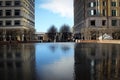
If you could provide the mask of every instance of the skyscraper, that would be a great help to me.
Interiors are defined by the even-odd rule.
[[[98,39],[101,36],[105,34],[111,35],[110,36],[114,39],[120,39],[120,1],[118,0],[74,0],[74,33],[77,38],[88,40],[94,39]]]
[[[33,37],[35,30],[34,23],[35,25],[34,21],[35,17],[34,16],[34,5],[35,1],[33,0],[0,0],[0,41],[11,41],[9,40],[17,41],[15,40],[23,41],[28,40],[28,41],[33,39]]]

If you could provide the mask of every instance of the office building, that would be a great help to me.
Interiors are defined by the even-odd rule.
[[[76,38],[87,40],[92,40],[93,38],[93,40],[97,39],[101,36],[105,34],[107,34],[112,37],[114,38],[112,39],[120,39],[120,0],[74,0],[74,28],[73,26],[74,30],[74,33]]]
[[[10,40],[14,41],[18,40],[19,41],[25,41],[25,40],[29,41],[34,39],[34,34],[35,30],[34,23],[35,25],[34,21],[35,17],[34,16],[34,5],[35,1],[33,0],[0,0],[0,41],[10,41]]]

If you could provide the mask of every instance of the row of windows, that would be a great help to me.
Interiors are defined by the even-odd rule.
[[[12,1],[5,1],[5,4],[3,4],[3,1],[0,1],[0,6],[13,6]],[[14,1],[14,6],[20,6],[21,5],[21,1]],[[34,11],[34,10],[31,6],[24,2],[25,8],[26,6],[29,7],[30,10]]]
[[[21,5],[21,1],[13,1],[15,2],[11,1],[0,1],[0,6],[20,6]],[[31,2],[29,3],[31,4],[28,4],[25,2],[23,2],[24,6],[27,7],[32,11],[34,11],[34,8],[32,6],[35,4]]]
[[[95,9],[88,11],[89,15],[94,16],[95,15],[99,15],[99,12]],[[117,10],[111,10],[111,16],[117,16]],[[106,16],[106,11],[107,10],[103,9],[103,16]]]
[[[12,10],[5,10],[5,15],[7,16],[11,16],[12,14]],[[15,9],[14,12],[15,17],[16,16],[20,16],[20,10],[19,9]],[[3,16],[3,10],[0,10],[0,16]]]
[[[97,2],[89,2],[88,5],[88,7],[95,7],[99,5],[99,3]],[[116,1],[112,1],[111,4],[111,6],[116,7],[117,6],[117,2]],[[103,1],[102,5],[105,6],[107,5],[106,1]],[[120,5],[120,4],[119,3],[119,5]]]
[[[0,6],[4,6],[2,5],[7,6],[12,6],[12,1],[5,1],[5,4],[3,4],[3,1],[0,1]],[[20,6],[21,4],[21,2],[19,1],[14,1],[14,5],[16,6]]]
[[[97,3],[95,2],[90,2],[89,4],[88,2],[88,7],[93,7],[97,6]]]
[[[117,26],[117,20],[111,20],[111,25],[113,26]],[[91,26],[96,26],[96,21],[95,20],[91,20],[90,23]],[[106,26],[107,25],[107,21],[106,20],[102,20],[102,26]]]
[[[0,26],[14,26],[12,25],[16,26],[20,26],[21,25],[21,21],[19,20],[14,20],[14,22],[10,21],[12,20],[7,20],[4,22],[5,21],[0,21]],[[31,26],[34,26],[34,23],[30,22],[24,22],[23,25],[29,26],[33,27]]]
[[[9,17],[14,15],[14,16],[21,16],[21,10],[18,9],[16,9],[14,11],[10,9],[9,10],[5,10],[5,11],[4,10],[0,10],[0,17],[6,16]],[[32,21],[34,19],[34,15],[32,13],[24,12],[24,15],[26,18],[31,18]],[[13,13],[14,12],[14,14]],[[4,13],[3,12],[4,12]]]
[[[6,20],[5,23],[6,26],[11,26],[12,25],[12,21],[10,20]],[[15,20],[14,23],[14,25],[20,25],[20,23],[21,25],[20,20]],[[0,26],[3,26],[3,21],[0,21]]]

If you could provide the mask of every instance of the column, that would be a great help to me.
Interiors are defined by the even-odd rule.
[[[15,36],[17,37],[17,41],[20,41],[20,35]]]
[[[21,41],[24,41],[24,35],[25,37],[24,33],[24,30],[21,30]]]
[[[24,41],[24,34],[22,34],[22,41]]]

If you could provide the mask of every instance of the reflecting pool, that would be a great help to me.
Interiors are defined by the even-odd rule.
[[[87,43],[76,44],[74,43],[37,43],[35,44],[23,44],[5,45],[1,45],[0,48],[0,80],[120,80],[120,45],[116,44],[99,44],[93,43],[95,44]]]

